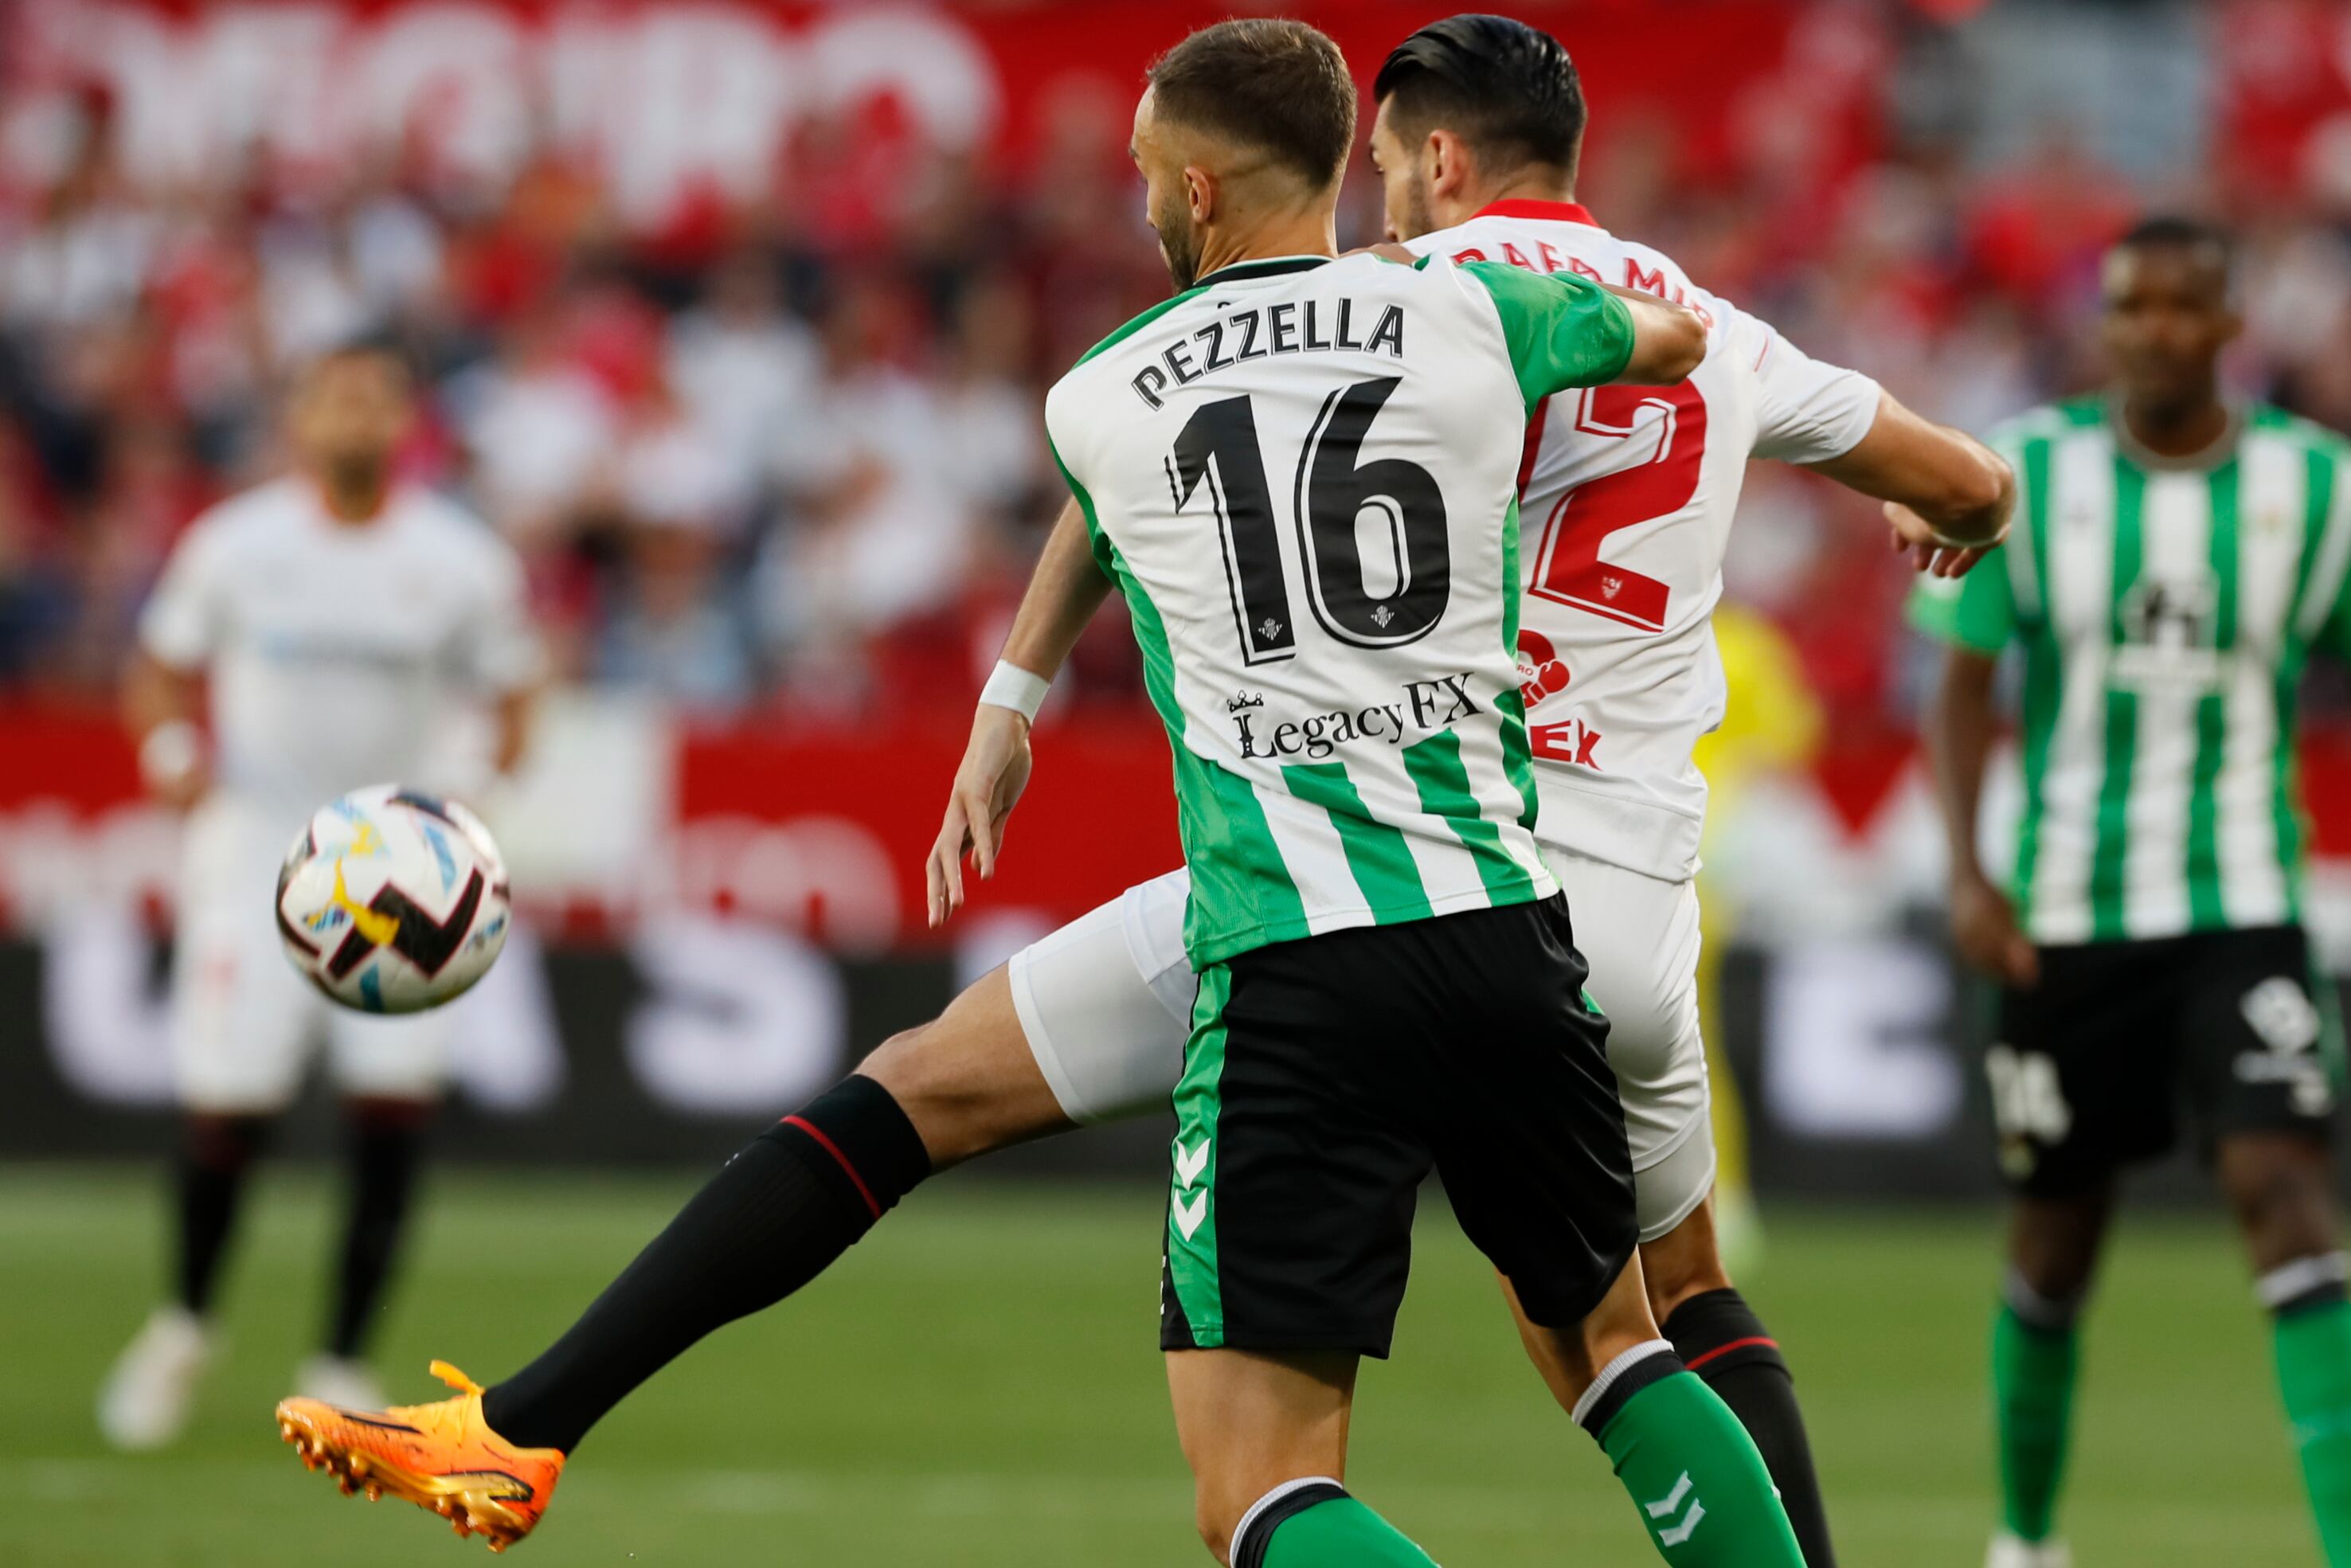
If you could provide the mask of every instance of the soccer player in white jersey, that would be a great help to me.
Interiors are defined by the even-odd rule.
[[[100,1393],[99,1423],[116,1445],[139,1449],[165,1444],[181,1430],[211,1343],[214,1290],[248,1170],[272,1117],[292,1101],[320,1039],[348,1110],[352,1182],[338,1282],[319,1351],[298,1371],[298,1385],[348,1403],[373,1403],[363,1353],[394,1258],[426,1121],[441,1090],[447,1014],[378,1019],[334,1009],[286,963],[272,917],[274,877],[290,844],[315,810],[349,789],[378,782],[467,783],[448,720],[476,700],[495,712],[494,765],[503,770],[519,755],[538,653],[523,606],[520,563],[488,528],[437,496],[395,482],[392,460],[412,413],[409,376],[396,350],[372,341],[330,352],[305,370],[292,393],[286,427],[296,472],[218,505],[195,521],[175,549],[144,614],[125,702],[150,789],[186,815],[170,1032],[186,1137],[177,1167],[175,1290],[128,1348]]]
[[[1595,419],[1570,393],[1547,406],[1522,518],[1528,563],[1579,485],[1637,507],[1657,476],[1686,486],[1678,501],[1607,527],[1600,560],[1629,563],[1663,600],[1662,628],[1530,596],[1520,632],[1544,813],[1537,830],[1570,894],[1601,901],[1579,915],[1579,937],[1608,950],[1591,984],[1612,1020],[1611,1054],[1633,1139],[1646,1283],[1667,1335],[1735,1410],[1761,1447],[1814,1568],[1830,1562],[1818,1490],[1784,1367],[1720,1269],[1705,1204],[1713,1162],[1690,975],[1697,929],[1687,883],[1703,787],[1688,766],[1687,744],[1711,723],[1721,700],[1705,627],[1745,456],[1759,449],[1909,506],[1892,520],[1924,568],[1958,573],[1975,558],[1936,531],[1991,538],[2009,505],[2008,470],[1976,443],[1917,419],[1863,378],[1808,361],[1765,326],[1690,285],[1667,259],[1610,235],[1571,204],[1585,111],[1572,64],[1555,39],[1499,17],[1458,17],[1416,34],[1381,73],[1386,97],[1415,111],[1410,148],[1385,105],[1375,133],[1398,234],[1465,222],[1494,260],[1682,294],[1713,317],[1709,351],[1688,384],[1610,391]],[[1177,1079],[1196,985],[1181,939],[1187,884],[1182,873],[1144,884],[1038,944],[972,986],[935,1022],[890,1040],[841,1085],[739,1158],[563,1338],[475,1411],[514,1441],[559,1455],[644,1377],[715,1326],[785,1297],[824,1269],[931,1171],[1024,1140],[1165,1105]],[[932,865],[935,921],[961,899],[965,852],[986,875],[1028,769],[1027,719],[1068,643],[1024,612],[984,699]],[[1049,544],[1039,581],[1098,580],[1081,520],[1071,511]],[[1629,852],[1558,820],[1601,790],[1640,842]],[[1630,664],[1666,691],[1660,717],[1611,674]],[[1640,748],[1627,732],[1655,726],[1681,739]],[[1599,583],[1584,597],[1602,609],[1625,595]],[[1540,204],[1475,218],[1495,200]],[[1548,565],[1571,584],[1572,549]],[[756,1180],[760,1202],[747,1214],[741,1193]],[[1713,415],[1702,431],[1689,413],[1696,401]],[[1163,367],[1171,384],[1198,360]],[[1443,71],[1397,65],[1433,57]],[[1422,246],[1451,256],[1442,233]]]
[[[2351,443],[2277,409],[2223,399],[2217,361],[2237,331],[2226,236],[2193,221],[2153,219],[2122,238],[2105,259],[2103,339],[2116,380],[2107,392],[2032,411],[1994,434],[2025,478],[2017,535],[2004,565],[1917,595],[1914,618],[1948,647],[1941,696],[1929,728],[1953,867],[1952,928],[1962,955],[2003,983],[1997,1040],[1987,1054],[2002,1171],[2016,1193],[1991,1366],[2004,1515],[1989,1553],[1992,1568],[2061,1568],[2071,1559],[2056,1530],[2084,1309],[2126,1166],[2172,1149],[2187,1132],[2212,1167],[2241,1228],[2273,1334],[2276,1372],[2328,1563],[2351,1565],[2351,1317],[2330,1145],[2342,1047],[2331,988],[2314,974],[2300,916],[2303,818],[2293,760],[2298,675],[2312,652],[2351,654]],[[1994,885],[1977,856],[1978,801],[1995,723],[1994,674],[2010,646],[2022,653],[2024,809],[2009,892]]]

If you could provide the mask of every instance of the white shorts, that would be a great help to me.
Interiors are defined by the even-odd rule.
[[[1706,1197],[1716,1174],[1707,1073],[1696,997],[1699,913],[1693,883],[1656,879],[1551,846],[1546,854],[1567,895],[1579,946],[1592,967],[1591,994],[1610,1019],[1609,1054],[1616,1071],[1635,1171],[1642,1240],[1653,1241],[1678,1226]],[[1008,968],[1013,999],[1032,1052],[1065,1114],[1081,1124],[1116,1120],[1169,1104],[1180,1071],[1196,983],[1181,942],[1189,874],[1180,871],[1138,885],[1013,956]]]
[[[332,1084],[345,1095],[416,1099],[437,1098],[444,1082],[449,1031],[447,1009],[393,1018],[367,1015],[336,1006],[300,977],[283,955],[273,915],[277,873],[298,827],[238,799],[214,796],[192,811],[185,828],[172,982],[171,1038],[177,1092],[185,1109],[214,1113],[266,1113],[282,1110],[297,1097],[314,1053],[325,1043]]]

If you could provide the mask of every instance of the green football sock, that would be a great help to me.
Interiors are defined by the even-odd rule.
[[[1635,1376],[1655,1376],[1604,1419],[1597,1435],[1623,1485],[1635,1503],[1660,1554],[1680,1568],[1803,1568],[1798,1543],[1755,1444],[1720,1397],[1669,1354],[1657,1354],[1635,1366]]]
[[[1991,1366],[2005,1527],[2027,1542],[2044,1542],[2051,1534],[2067,1454],[2071,1412],[2078,1364],[2078,1331],[2071,1324],[2044,1326],[2029,1322],[2004,1301],[1997,1314],[1992,1336]]]
[[[1236,1532],[1231,1553],[1232,1568],[1437,1568],[1428,1554],[1333,1481],[1318,1480],[1278,1490],[1250,1511]]]
[[[2274,1349],[2278,1377],[2325,1559],[2332,1568],[2351,1568],[2351,1302],[2345,1301],[2339,1281],[2315,1299],[2281,1308],[2274,1320]]]

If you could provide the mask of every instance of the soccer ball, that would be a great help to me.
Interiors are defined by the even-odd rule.
[[[459,996],[482,977],[502,949],[510,922],[509,891],[503,860],[487,830],[473,813],[454,802],[399,785],[378,785],[350,793],[318,811],[285,859],[277,885],[277,922],[289,961],[332,1001],[360,1011],[398,1014],[429,1009]]]

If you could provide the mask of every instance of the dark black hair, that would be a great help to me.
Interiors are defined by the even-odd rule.
[[[1147,72],[1158,114],[1258,148],[1318,186],[1337,181],[1353,147],[1357,108],[1356,88],[1340,49],[1329,37],[1303,23],[1273,17],[1224,21],[1193,33],[1156,60]]]
[[[1432,24],[1409,36],[1387,57],[1373,83],[1374,100],[1388,104],[1391,120],[1414,139],[1441,126],[1460,135],[1496,173],[1537,163],[1574,173],[1589,111],[1573,62],[1557,37],[1512,18],[1465,13]]]
[[[2234,245],[2228,231],[2210,222],[2178,214],[2157,214],[2143,219],[2116,240],[2112,247],[2116,251],[2157,248],[2210,251],[2225,281],[2233,268]]]

